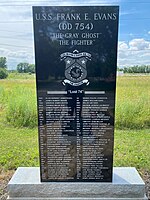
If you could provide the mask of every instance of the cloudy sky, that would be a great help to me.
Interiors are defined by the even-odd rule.
[[[9,69],[15,69],[18,63],[23,62],[34,63],[34,46],[33,37],[32,14],[32,5],[55,5],[53,4],[61,5],[72,5],[81,3],[87,5],[119,5],[120,7],[119,37],[118,46],[118,67],[130,66],[137,65],[150,64],[150,0],[81,0],[69,0],[71,1],[59,0],[57,4],[57,0],[25,0],[27,1],[19,0],[0,0],[0,57],[4,56],[7,57],[7,63]]]

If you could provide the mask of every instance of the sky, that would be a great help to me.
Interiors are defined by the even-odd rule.
[[[21,62],[27,62],[31,64],[35,62],[34,53],[33,23],[32,20],[32,6],[65,5],[79,5],[79,3],[86,5],[119,5],[120,9],[119,29],[118,48],[118,56],[117,65],[119,68],[137,65],[150,65],[150,0],[81,0],[58,0],[25,0],[27,1],[19,0],[0,0],[0,57],[6,57],[8,69],[16,69],[17,64]]]

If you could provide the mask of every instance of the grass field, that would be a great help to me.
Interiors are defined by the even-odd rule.
[[[36,103],[35,80],[33,75],[28,75],[24,76],[11,74],[7,80],[0,80],[0,145],[1,149],[0,154],[0,171],[5,171],[15,169],[19,166],[39,166],[38,144],[37,121]],[[149,88],[150,76],[123,76],[117,78],[117,89],[116,112],[115,148],[114,149],[114,166],[133,166],[141,171],[145,170],[150,172],[150,148],[149,144],[150,138],[150,132],[148,129],[150,126],[150,97]]]
[[[122,129],[127,128],[134,129],[138,129],[149,128],[150,126],[150,76],[121,76],[123,77],[118,77],[117,81],[116,110],[116,128]]]
[[[1,125],[0,142],[1,149],[0,154],[0,171],[5,171],[15,169],[20,166],[39,166],[38,143],[38,136],[37,129],[18,128],[14,128],[3,125],[2,127]],[[131,130],[115,130],[115,137],[114,160],[114,166],[129,166],[136,167],[140,171],[150,171],[150,149],[149,145],[150,137],[149,130],[143,130],[137,131]]]
[[[0,89],[0,106],[1,110],[3,113],[3,120],[7,123],[12,125],[15,127],[28,127],[32,128],[37,126],[37,115],[36,100],[36,96],[35,83],[34,79],[30,80],[21,79],[17,80],[11,79],[9,80],[1,80]]]
[[[7,79],[10,80],[15,80],[22,79],[27,80],[31,80],[35,79],[35,74],[24,73],[20,73],[14,72],[13,73],[9,73],[9,75]]]

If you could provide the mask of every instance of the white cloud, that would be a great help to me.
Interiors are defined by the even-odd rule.
[[[9,0],[9,5],[23,5],[21,6],[0,6],[0,21],[5,23],[1,23],[0,34],[0,56],[4,56],[8,57],[8,66],[13,68],[20,62],[27,62],[32,63],[34,62],[33,45],[33,35],[32,14],[32,10],[31,5],[53,5],[57,2],[51,0],[46,2],[33,0],[33,2],[29,1],[31,2],[21,0],[16,3],[15,4],[13,0]],[[130,35],[133,39],[128,42],[124,41],[120,41],[118,45],[118,66],[130,66],[139,64],[150,64],[150,42],[143,38],[137,39],[138,35],[130,33]],[[100,5],[107,4],[119,3],[123,0],[112,0],[110,3],[110,0],[89,0],[87,4],[87,0],[68,0],[66,1],[60,0],[56,4],[63,5],[72,5],[81,3],[85,5],[100,4]],[[126,15],[133,14],[133,11],[135,12],[135,10],[129,10],[127,11],[121,11],[121,15]],[[16,23],[12,23],[12,21],[21,21]],[[146,33],[150,34],[150,30]],[[26,21],[28,22],[21,22]],[[6,3],[7,5],[7,0]]]
[[[140,65],[144,65],[142,64],[149,65],[150,63],[150,42],[145,40],[146,39],[140,38],[142,39],[134,39],[128,42],[128,43],[124,41],[120,41],[118,45],[118,66],[121,67],[127,66]]]
[[[127,50],[129,48],[127,44],[123,41],[124,42],[119,42],[118,45],[119,50]]]
[[[130,49],[133,50],[145,50],[150,49],[150,42],[147,41],[142,38],[140,39],[134,39],[129,42]]]
[[[0,27],[1,25],[0,32],[0,56],[7,57],[7,64],[9,69],[15,69],[18,63],[23,62],[27,62],[32,63],[34,62],[33,55],[33,46],[32,15],[32,11],[31,6],[24,6],[27,1],[25,2],[21,1],[17,3],[15,3],[12,1],[8,3],[6,1],[5,5],[10,4],[8,5],[13,5],[18,4],[23,6],[1,6],[0,9]],[[23,21],[27,21],[28,22],[23,22]]]
[[[0,57],[6,57],[7,59],[7,63],[8,69],[15,69],[18,63],[19,64],[21,62],[23,62],[34,63],[34,59],[33,52],[26,50],[12,50],[4,48],[0,48]]]

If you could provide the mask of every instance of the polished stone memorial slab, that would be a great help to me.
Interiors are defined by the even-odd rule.
[[[39,145],[40,155],[40,176],[42,182],[98,182],[112,182],[113,155],[114,137],[115,92],[116,88],[117,55],[117,51],[119,12],[119,6],[99,6],[94,5],[86,6],[81,4],[77,4],[73,6],[33,6],[33,16],[34,34],[35,54],[38,118]]]
[[[75,200],[83,199],[90,200],[122,200],[146,200],[145,191],[145,185],[143,181],[138,173],[135,168],[127,167],[113,167],[113,183],[87,182],[57,182],[40,182],[40,169],[37,167],[19,167],[10,181],[8,185],[8,192],[9,196],[8,199],[13,200],[54,200],[58,199],[63,200],[70,200],[68,199]]]

